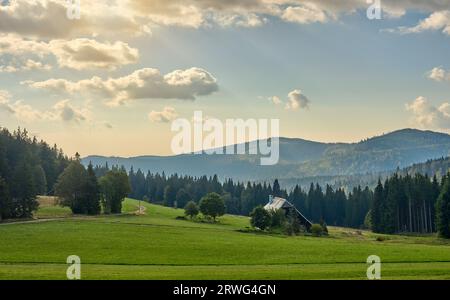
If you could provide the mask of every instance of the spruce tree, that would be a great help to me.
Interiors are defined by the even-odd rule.
[[[444,183],[436,204],[436,225],[438,232],[440,236],[446,238],[450,238],[450,178],[447,178]]]
[[[88,166],[87,173],[86,184],[85,182],[84,192],[86,199],[86,213],[90,215],[95,215],[100,214],[101,210],[100,203],[100,187],[91,162]]]
[[[384,201],[384,195],[383,186],[380,180],[378,180],[378,183],[375,189],[374,194],[372,208],[371,212],[371,216],[372,230],[375,232],[380,233],[384,231],[384,226],[382,222],[383,205]]]
[[[10,198],[8,186],[6,182],[3,178],[0,177],[0,222],[4,219],[11,217],[10,216],[10,208],[11,203],[10,202]]]
[[[277,197],[281,197],[282,195],[282,194],[280,186],[278,179],[275,179],[273,186],[273,196]]]

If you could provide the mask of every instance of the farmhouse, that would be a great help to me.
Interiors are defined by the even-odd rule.
[[[276,210],[283,209],[284,211],[287,216],[289,212],[293,212],[296,215],[299,220],[300,224],[306,228],[309,231],[312,225],[312,224],[295,206],[285,199],[283,198],[277,197],[273,197],[271,194],[269,197],[269,201],[264,207],[264,209],[269,210]]]

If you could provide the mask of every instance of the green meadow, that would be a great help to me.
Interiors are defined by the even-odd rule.
[[[0,225],[0,279],[66,279],[66,258],[70,255],[78,255],[81,259],[81,279],[366,279],[366,258],[374,254],[381,258],[381,275],[383,279],[450,279],[450,242],[433,236],[411,236],[379,235],[353,229],[329,227],[330,235],[326,237],[301,236],[289,237],[283,235],[256,233],[248,230],[249,219],[245,217],[225,215],[215,224],[178,219],[184,211],[141,202],[145,209],[143,214],[136,214],[138,201],[126,198],[123,209],[124,213],[120,215],[90,217],[72,216],[68,209],[50,205],[43,205],[36,214],[37,220],[26,222],[9,223]]]

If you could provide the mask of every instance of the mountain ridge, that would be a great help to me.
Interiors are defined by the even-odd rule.
[[[301,178],[317,176],[328,176],[347,175],[388,171],[433,159],[448,156],[450,152],[450,135],[435,131],[405,128],[356,142],[350,143],[326,143],[306,140],[299,138],[290,138],[280,137],[280,158],[279,163],[273,166],[259,166],[259,155],[225,155],[185,154],[169,156],[145,155],[130,157],[90,155],[82,159],[83,163],[87,164],[91,162],[95,165],[103,165],[107,162],[111,165],[123,165],[128,169],[132,168],[147,171],[170,174],[174,173],[197,176],[217,174],[221,178],[232,178],[240,180],[260,180],[276,178]]]

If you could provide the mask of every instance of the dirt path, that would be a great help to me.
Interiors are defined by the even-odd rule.
[[[139,207],[138,205],[138,210],[136,210],[135,214],[140,215],[146,215],[146,209],[148,209],[144,206],[140,205]]]

